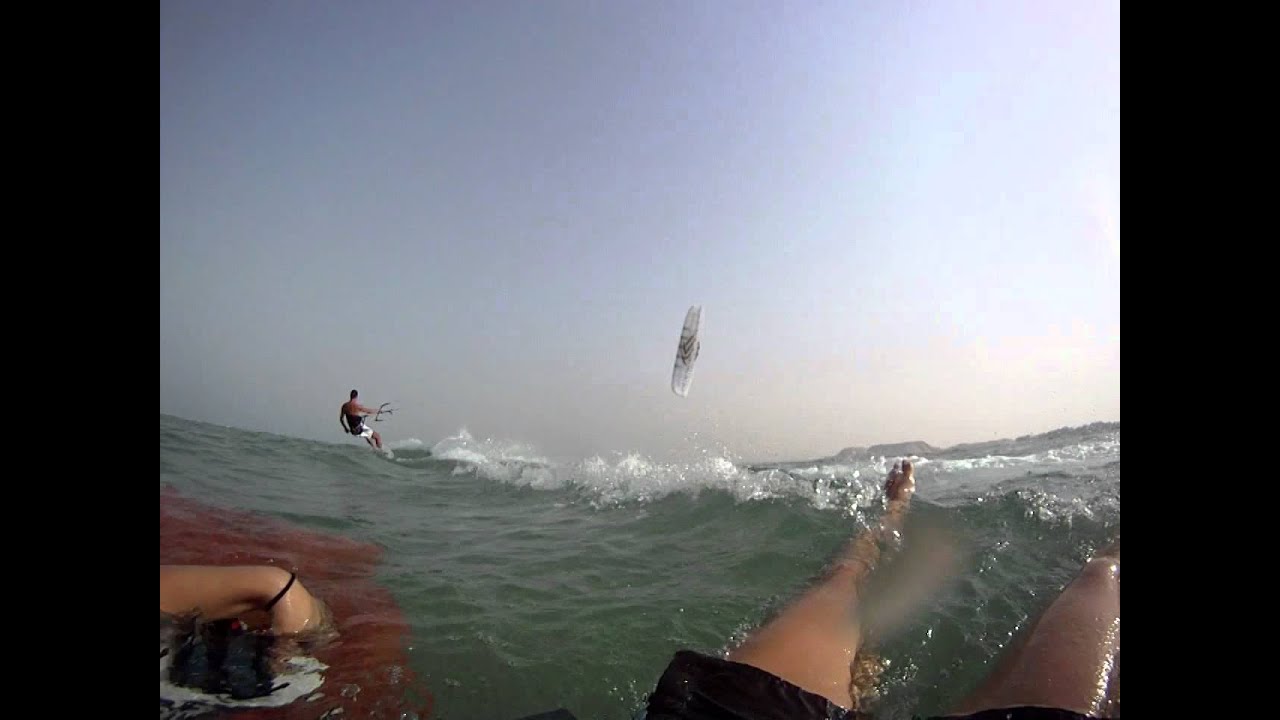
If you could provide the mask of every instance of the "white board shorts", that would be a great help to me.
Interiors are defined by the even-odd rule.
[[[368,439],[372,437],[374,431],[369,427],[366,423],[362,422],[358,431],[360,432],[352,433],[359,437]]]

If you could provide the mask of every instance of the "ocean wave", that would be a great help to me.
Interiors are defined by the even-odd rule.
[[[477,444],[453,450],[446,456],[459,462],[453,474],[472,474],[485,480],[551,491],[571,491],[597,507],[651,503],[678,493],[694,498],[705,492],[725,493],[741,503],[777,500],[802,501],[815,509],[857,516],[883,501],[883,482],[895,459],[889,458],[785,468],[744,466],[717,455],[686,463],[660,463],[637,453],[597,456],[565,465],[552,465],[543,460],[528,461],[524,454],[488,454]],[[979,505],[1010,497],[1026,512],[1047,521],[1069,520],[1074,517],[1092,518],[1118,512],[1119,471],[1113,456],[1087,455],[1093,463],[1075,459],[1069,448],[1066,452],[1041,454],[1023,458],[994,458],[987,462],[937,461],[916,457],[917,496],[943,506]],[[488,441],[491,448],[500,449],[511,446]]]
[[[465,427],[431,445],[415,437],[387,442],[388,458],[405,473],[436,469],[454,477],[471,476],[481,480],[546,491],[570,492],[580,501],[599,507],[651,503],[676,494],[695,498],[706,492],[725,493],[738,502],[800,501],[816,509],[857,516],[883,500],[882,482],[898,456],[851,453],[819,460],[751,465],[741,462],[725,449],[707,450],[703,457],[688,462],[660,462],[639,453],[611,453],[568,462],[552,462],[529,443],[493,438],[475,438]],[[937,452],[944,457],[911,456],[917,471],[917,496],[928,502],[951,507],[990,504],[1011,497],[1024,510],[1047,522],[1118,515],[1120,442],[1118,428],[1111,425],[1058,433],[1057,439],[1067,444],[1045,448],[1047,435],[1012,441],[1036,452],[952,457],[955,448]],[[309,460],[341,466],[346,473],[378,461],[363,448],[243,431],[230,431],[241,435],[256,456],[265,453],[306,454]],[[187,439],[199,446],[224,432],[211,434],[189,433]],[[161,425],[166,442],[175,441],[174,429]]]

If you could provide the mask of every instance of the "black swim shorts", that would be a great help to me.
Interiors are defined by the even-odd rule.
[[[646,720],[857,720],[858,714],[835,705],[825,698],[805,690],[772,674],[750,665],[712,657],[685,650],[677,652],[658,682],[648,701]]]
[[[965,715],[948,715],[931,717],[927,720],[1108,720],[1089,715],[1083,715],[1073,711],[1055,708],[1034,706],[1018,706],[1005,708],[988,709]]]
[[[868,716],[842,708],[826,699],[754,666],[713,657],[682,649],[675,654],[649,697],[645,716],[646,720],[857,720]],[[929,720],[1097,720],[1091,716],[1054,708],[1024,706],[985,710],[967,715],[936,716]]]

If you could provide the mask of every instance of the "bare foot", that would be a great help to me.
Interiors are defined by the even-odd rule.
[[[896,501],[909,500],[915,491],[914,468],[909,459],[902,459],[894,464],[888,475],[885,485],[885,493],[888,501]]]

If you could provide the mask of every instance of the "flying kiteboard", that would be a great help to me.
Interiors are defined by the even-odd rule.
[[[694,366],[700,351],[700,340],[699,336],[702,311],[701,306],[696,305],[689,308],[682,328],[672,373],[671,388],[674,393],[681,397],[687,397],[693,377]]]

